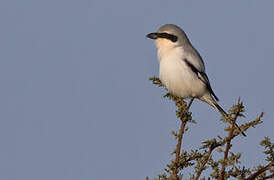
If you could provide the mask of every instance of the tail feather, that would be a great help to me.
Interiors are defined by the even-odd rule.
[[[225,111],[220,107],[222,106],[219,106],[215,101],[214,105],[215,107],[223,116],[227,117],[229,115],[225,112],[227,111]]]
[[[206,99],[201,99],[217,109],[223,116],[227,118],[228,116],[228,115],[225,110],[222,109],[221,106],[218,105],[216,101],[214,101],[211,97],[210,100]],[[237,124],[236,122],[235,125],[240,132],[241,132],[243,136],[247,136],[246,135],[242,130]]]

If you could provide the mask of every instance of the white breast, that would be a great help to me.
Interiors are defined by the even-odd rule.
[[[159,74],[160,79],[165,86],[169,91],[171,93],[177,96],[185,98],[196,97],[200,97],[204,94],[206,90],[205,86],[192,71],[186,64],[184,61],[184,55],[182,50],[178,48],[174,49],[168,53],[165,52],[164,55],[159,52],[158,53],[159,63],[160,67]]]

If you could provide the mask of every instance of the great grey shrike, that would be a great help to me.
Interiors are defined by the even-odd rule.
[[[155,40],[155,43],[158,50],[159,72],[159,77],[163,85],[167,88],[169,92],[179,97],[186,98],[197,98],[207,103],[217,109],[220,113],[226,117],[227,113],[217,104],[218,98],[213,91],[209,81],[209,79],[205,72],[205,68],[204,63],[200,55],[196,49],[192,45],[185,33],[181,28],[175,25],[171,24],[166,24],[159,28],[157,32],[148,34],[147,37]]]

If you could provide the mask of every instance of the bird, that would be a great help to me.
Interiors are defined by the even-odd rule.
[[[214,92],[212,88],[208,77],[205,71],[205,65],[203,60],[200,54],[194,47],[187,36],[185,32],[178,26],[174,24],[165,24],[159,28],[157,32],[150,33],[146,35],[146,37],[155,40],[155,44],[157,48],[157,53],[159,65],[159,78],[163,84],[171,94],[183,98],[196,98],[207,103],[218,110],[225,118],[229,115],[226,112],[217,102],[219,99]],[[246,136],[237,124],[236,126],[243,135]]]

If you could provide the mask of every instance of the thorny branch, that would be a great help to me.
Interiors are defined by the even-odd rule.
[[[175,169],[172,175],[171,179],[175,179],[179,178],[177,176],[179,167],[180,155],[181,151],[182,139],[187,121],[186,117],[182,117],[181,120],[182,123],[181,124],[180,130],[178,136],[178,142],[176,148],[176,152],[175,165]],[[194,98],[192,98],[189,103],[187,107],[187,111],[188,111],[190,107],[194,100]]]
[[[201,167],[197,173],[195,180],[198,180],[201,174],[204,169],[204,168],[210,157],[212,152],[217,146],[210,145],[208,153],[207,152],[207,157],[203,162]]]
[[[263,178],[263,180],[270,179],[270,178],[274,178],[274,173],[272,174],[267,176]]]
[[[269,164],[262,168],[258,170],[258,171],[251,175],[247,178],[244,180],[253,180],[259,175],[266,171],[272,169],[270,168],[274,167],[274,161],[270,162]],[[272,175],[273,177],[273,174],[269,175],[271,176],[265,177],[266,179],[271,178]]]
[[[232,123],[231,128],[229,132],[229,135],[227,141],[226,148],[224,154],[224,158],[222,164],[221,175],[219,179],[222,180],[224,180],[225,174],[225,170],[227,163],[229,149],[231,148],[231,141],[233,137],[235,126],[236,121],[238,117],[240,114],[240,110],[239,106],[238,106],[237,111],[233,119],[232,118]],[[240,98],[238,101],[238,105],[240,103]]]
[[[158,180],[177,180],[182,179],[184,174],[181,173],[185,167],[195,167],[195,174],[192,174],[190,179],[198,180],[201,176],[202,172],[208,168],[207,165],[214,171],[210,176],[214,179],[223,180],[227,179],[230,177],[237,177],[241,179],[249,180],[262,179],[269,179],[274,177],[274,169],[271,168],[274,167],[273,152],[273,145],[267,137],[262,144],[268,149],[264,153],[270,155],[268,158],[270,163],[263,167],[260,165],[255,173],[251,173],[250,169],[246,169],[244,165],[243,168],[234,166],[235,165],[233,161],[237,162],[240,157],[233,157],[233,152],[231,157],[228,155],[230,151],[232,139],[234,138],[244,131],[261,123],[262,123],[261,118],[263,117],[263,113],[260,114],[259,117],[254,120],[241,125],[241,130],[237,131],[236,126],[237,126],[236,121],[238,117],[243,117],[244,107],[239,98],[238,104],[233,106],[230,111],[228,115],[223,121],[226,122],[230,122],[230,127],[226,129],[229,131],[228,137],[223,138],[218,135],[219,140],[218,141],[214,138],[210,140],[202,142],[206,144],[199,148],[202,149],[209,149],[202,153],[197,149],[191,150],[191,152],[182,151],[182,141],[183,135],[187,129],[186,126],[187,122],[193,122],[189,109],[194,99],[192,99],[187,105],[182,98],[179,98],[169,93],[163,96],[168,98],[175,102],[178,109],[176,112],[177,117],[181,120],[181,123],[179,133],[174,132],[174,136],[177,138],[177,142],[176,149],[173,151],[176,155],[175,159],[170,163],[172,164],[167,164],[167,168],[164,169],[169,175],[169,176],[165,173],[158,175]],[[219,151],[224,153],[223,159],[218,161],[214,161],[212,157],[213,152],[216,148],[221,146],[225,146],[225,151]],[[152,77],[154,78],[150,78],[154,84],[160,87],[164,87],[160,80],[156,77]],[[226,170],[231,163],[232,163],[235,169]],[[271,173],[266,176],[267,172]],[[148,176],[146,179],[149,180]]]

